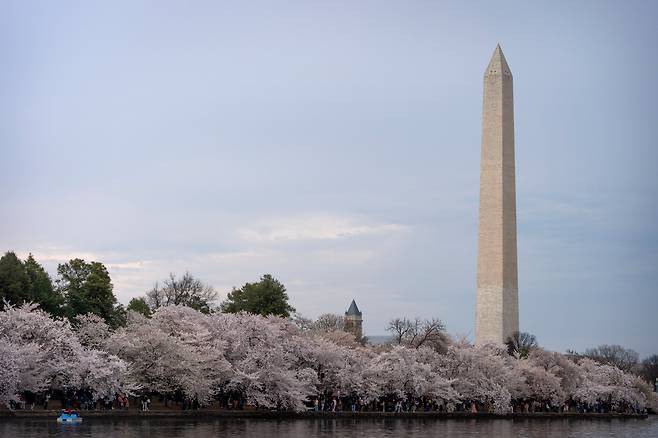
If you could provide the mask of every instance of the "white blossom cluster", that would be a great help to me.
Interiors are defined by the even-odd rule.
[[[79,323],[73,328],[68,321],[53,319],[33,305],[8,307],[0,313],[0,403],[7,404],[25,391],[37,393],[49,390],[74,388],[88,390],[97,398],[122,393],[134,394],[145,393],[171,394],[177,392],[208,405],[219,392],[239,393],[251,405],[269,409],[304,410],[310,398],[321,396],[355,396],[365,403],[379,399],[431,400],[444,406],[480,404],[500,413],[510,412],[515,401],[528,400],[559,408],[567,401],[591,406],[603,401],[616,411],[641,410],[655,402],[655,395],[641,379],[609,366],[583,359],[576,363],[561,354],[535,349],[524,359],[509,356],[503,345],[473,346],[464,342],[454,343],[442,354],[424,346],[418,349],[401,346],[362,346],[349,334],[338,331],[326,333],[301,329],[290,320],[241,313],[235,314],[216,313],[207,315],[183,306],[161,307],[149,318],[130,311],[127,326],[112,332],[99,316],[89,315],[78,318]]]

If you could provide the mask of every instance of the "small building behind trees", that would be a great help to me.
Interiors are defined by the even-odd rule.
[[[362,317],[362,313],[359,309],[354,299],[353,299],[348,309],[345,313],[344,323],[344,327],[345,331],[353,333],[357,340],[361,340],[363,337],[363,332],[362,325],[363,321]]]

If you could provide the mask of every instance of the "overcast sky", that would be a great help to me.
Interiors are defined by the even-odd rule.
[[[483,71],[499,41],[514,75],[516,138],[520,324],[546,347],[561,351],[617,342],[643,354],[658,353],[658,80],[658,6],[652,1],[478,2],[305,1],[301,2],[133,1],[4,1],[0,7],[0,251],[31,252],[55,276],[57,264],[76,256],[108,265],[119,302],[126,303],[169,274],[189,271],[225,294],[232,288],[270,272],[287,286],[292,303],[304,316],[344,312],[354,297],[363,312],[366,334],[383,335],[387,320],[397,316],[441,317],[451,333],[473,338]]]

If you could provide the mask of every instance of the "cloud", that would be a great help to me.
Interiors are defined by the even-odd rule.
[[[365,263],[375,263],[392,243],[388,235],[400,235],[411,228],[397,223],[377,221],[362,215],[339,213],[303,213],[287,217],[264,218],[254,221],[246,221],[242,224],[230,224],[226,229],[228,239],[205,248],[179,248],[175,250],[167,247],[134,250],[122,249],[107,250],[91,246],[42,245],[17,251],[19,257],[26,258],[29,250],[55,278],[58,264],[77,258],[102,262],[109,269],[118,299],[124,303],[134,296],[142,294],[152,286],[154,282],[163,279],[171,272],[181,275],[187,270],[222,291],[227,291],[248,281],[256,280],[259,275],[268,272],[283,276],[324,277],[327,271],[341,270],[343,276],[354,276],[354,269],[362,270]],[[377,236],[377,242],[352,239],[363,236]],[[291,242],[301,243],[304,248],[292,248],[284,244]]]
[[[140,270],[149,262],[145,261],[133,261],[135,262],[112,263],[107,263],[106,265],[109,270]]]
[[[41,263],[63,263],[75,258],[79,258],[88,261],[100,261],[99,254],[85,251],[72,250],[67,248],[55,247],[44,247],[30,250],[20,251],[22,250],[17,251],[17,255],[23,259],[27,258],[30,253],[34,256],[35,259]]]
[[[73,259],[82,259],[88,262],[96,261],[104,264],[110,271],[115,270],[142,270],[144,266],[151,262],[144,260],[129,260],[132,258],[127,254],[120,253],[113,251],[93,251],[77,250],[69,248],[52,246],[48,247],[42,247],[30,250],[25,250],[17,251],[17,255],[23,259],[26,259],[30,253],[39,262],[46,265],[53,265],[67,262]]]
[[[409,226],[393,223],[368,223],[363,219],[352,217],[327,214],[312,214],[293,217],[264,220],[238,229],[238,235],[241,240],[254,243],[270,243],[292,241],[335,240],[367,235],[397,233],[408,230]]]

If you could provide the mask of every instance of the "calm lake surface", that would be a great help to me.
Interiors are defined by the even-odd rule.
[[[69,437],[113,437],[122,438],[145,437],[187,437],[191,438],[228,437],[304,438],[311,436],[356,437],[399,437],[403,436],[426,437],[478,437],[483,436],[500,438],[519,437],[559,438],[576,437],[617,437],[658,438],[658,418],[654,416],[646,420],[628,419],[560,419],[552,420],[536,419],[502,420],[471,419],[461,420],[381,418],[363,419],[305,419],[285,420],[206,418],[208,419],[154,418],[147,419],[139,418],[89,418],[79,425],[58,425],[54,419],[0,419],[0,437],[40,437],[44,436]]]

